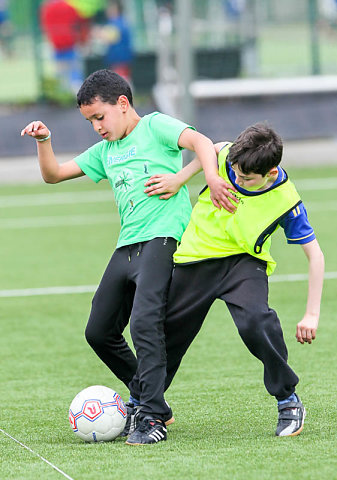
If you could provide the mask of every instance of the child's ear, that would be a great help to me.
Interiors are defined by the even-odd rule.
[[[278,169],[277,167],[273,167],[272,170],[271,168],[267,175],[270,176],[274,176],[278,174]]]
[[[120,95],[117,101],[117,103],[121,106],[123,111],[125,111],[127,110],[129,106],[129,102],[127,97],[124,95]]]

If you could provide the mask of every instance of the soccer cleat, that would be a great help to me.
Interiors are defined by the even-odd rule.
[[[120,434],[119,436],[122,437],[127,437],[133,433],[137,426],[139,422],[139,414],[140,406],[136,406],[132,403],[130,402],[125,403],[127,410],[127,418],[126,423],[124,429]]]
[[[167,439],[167,430],[163,421],[147,416],[142,418],[139,423],[134,432],[130,435],[125,443],[129,445],[142,445],[158,443]]]
[[[175,421],[175,419],[172,414],[172,410],[169,414],[164,416],[165,425],[167,426],[173,424]]]
[[[135,430],[139,422],[139,415],[141,406],[136,406],[130,402],[126,402],[127,412],[127,418],[124,430],[120,433],[119,437],[127,437],[131,435]],[[166,403],[170,410],[168,414],[164,415],[164,421],[166,426],[171,424],[175,421],[172,411],[166,401]]]
[[[173,424],[175,421],[172,410],[167,401],[165,399],[165,402],[169,410],[168,414],[164,415],[163,419],[165,423],[166,426]]]
[[[304,420],[306,415],[306,411],[302,403],[297,395],[297,401],[294,401],[279,405],[278,408],[279,414],[277,428],[275,434],[277,436],[295,436],[300,434],[303,429]]]

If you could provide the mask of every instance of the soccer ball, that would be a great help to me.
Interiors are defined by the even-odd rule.
[[[127,414],[126,406],[120,396],[113,390],[105,386],[95,385],[84,389],[76,395],[71,404],[69,410],[69,418],[70,424],[75,434],[83,440],[87,442],[95,442],[112,441],[122,432],[125,426]]]

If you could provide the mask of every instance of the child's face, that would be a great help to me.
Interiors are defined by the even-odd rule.
[[[264,190],[270,186],[276,180],[278,173],[277,167],[272,169],[264,176],[260,174],[254,173],[244,174],[240,169],[237,164],[231,165],[235,173],[236,177],[236,183],[241,187],[246,190],[251,191]]]
[[[94,103],[87,105],[81,105],[80,110],[81,114],[91,123],[95,131],[104,139],[110,141],[114,141],[122,139],[127,135],[128,123],[126,112],[128,108],[128,101],[124,102],[125,97],[121,96],[115,105],[110,104],[97,99],[92,102]]]

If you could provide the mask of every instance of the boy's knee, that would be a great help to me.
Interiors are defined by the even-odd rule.
[[[261,329],[262,316],[260,312],[255,311],[251,310],[252,311],[245,311],[242,321],[240,323],[240,327],[239,329],[241,334],[248,336],[255,334]]]
[[[131,337],[135,345],[140,339],[141,339],[148,336],[150,333],[150,329],[146,328],[148,327],[142,323],[143,322],[139,320],[135,320],[130,323],[130,331]]]
[[[240,335],[247,340],[252,339],[253,341],[258,338],[262,338],[267,337],[274,332],[275,328],[279,331],[279,322],[275,313],[271,309],[269,312],[263,311],[253,311],[246,314],[239,328]]]
[[[106,342],[107,341],[106,334],[102,331],[98,330],[97,328],[93,328],[90,324],[88,324],[85,330],[85,336],[86,340],[91,347],[93,348],[103,346]]]
[[[164,329],[163,322],[158,322],[160,321],[155,322],[152,315],[149,321],[146,316],[140,316],[142,317],[133,318],[130,323],[130,333],[132,338],[135,343],[138,339],[149,338],[161,338],[164,334]]]
[[[84,333],[85,334],[85,338],[88,344],[92,346],[96,344],[97,342],[97,333],[89,326],[87,326]]]

